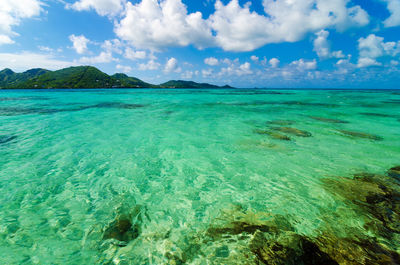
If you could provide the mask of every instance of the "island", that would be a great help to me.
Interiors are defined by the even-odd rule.
[[[214,88],[233,88],[230,86],[219,86],[206,83],[197,83],[192,81],[174,80],[158,85],[151,84],[134,77],[130,77],[122,73],[118,73],[111,76],[92,66],[77,66],[75,67],[70,67],[55,71],[38,68],[28,70],[22,73],[17,73],[7,68],[1,71],[0,72],[0,89],[74,89],[81,88],[85,89],[96,88]]]

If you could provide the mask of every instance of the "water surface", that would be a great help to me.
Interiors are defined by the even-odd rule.
[[[205,90],[108,90],[0,91],[0,244],[2,264],[177,264],[181,263],[194,264],[224,264],[233,260],[253,262],[256,257],[243,254],[256,236],[254,231],[209,230],[232,219],[253,216],[253,223],[262,224],[278,216],[288,223],[292,232],[312,238],[328,231],[338,237],[354,237],[354,231],[363,236],[369,236],[390,251],[400,251],[400,240],[396,229],[391,239],[366,225],[374,216],[336,194],[329,180],[348,179],[361,172],[385,175],[388,169],[400,164],[400,94],[393,91],[317,91]]]

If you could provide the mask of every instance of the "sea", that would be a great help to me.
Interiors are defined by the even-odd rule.
[[[307,259],[316,259],[311,252],[339,264],[398,264],[400,249],[400,90],[298,90],[242,89],[74,89],[70,90],[0,90],[0,264],[307,264]]]

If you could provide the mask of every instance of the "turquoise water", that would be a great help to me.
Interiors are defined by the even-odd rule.
[[[356,230],[366,234],[365,219],[356,209],[324,187],[324,179],[342,177],[349,178],[360,171],[383,175],[390,168],[400,164],[400,93],[395,91],[279,91],[257,90],[73,90],[41,91],[28,90],[24,91],[0,91],[0,236],[0,264],[178,264],[183,261],[188,264],[226,264],[225,259],[239,254],[246,239],[216,240],[204,240],[211,226],[239,208],[240,215],[255,219],[271,216],[284,216],[299,235],[315,236],[327,227],[336,234],[345,236]],[[107,231],[120,216],[126,216],[135,226],[129,240],[107,235]],[[388,240],[382,237],[380,241],[393,251],[400,251],[400,241],[398,237]]]

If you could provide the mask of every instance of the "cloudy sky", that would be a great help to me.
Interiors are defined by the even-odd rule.
[[[160,83],[172,79],[181,79],[220,84],[228,84],[240,87],[273,87],[400,88],[400,0],[176,0],[0,0],[0,68],[10,68],[18,72],[37,67],[54,70],[74,65],[92,65],[110,74],[123,72],[153,83]]]

